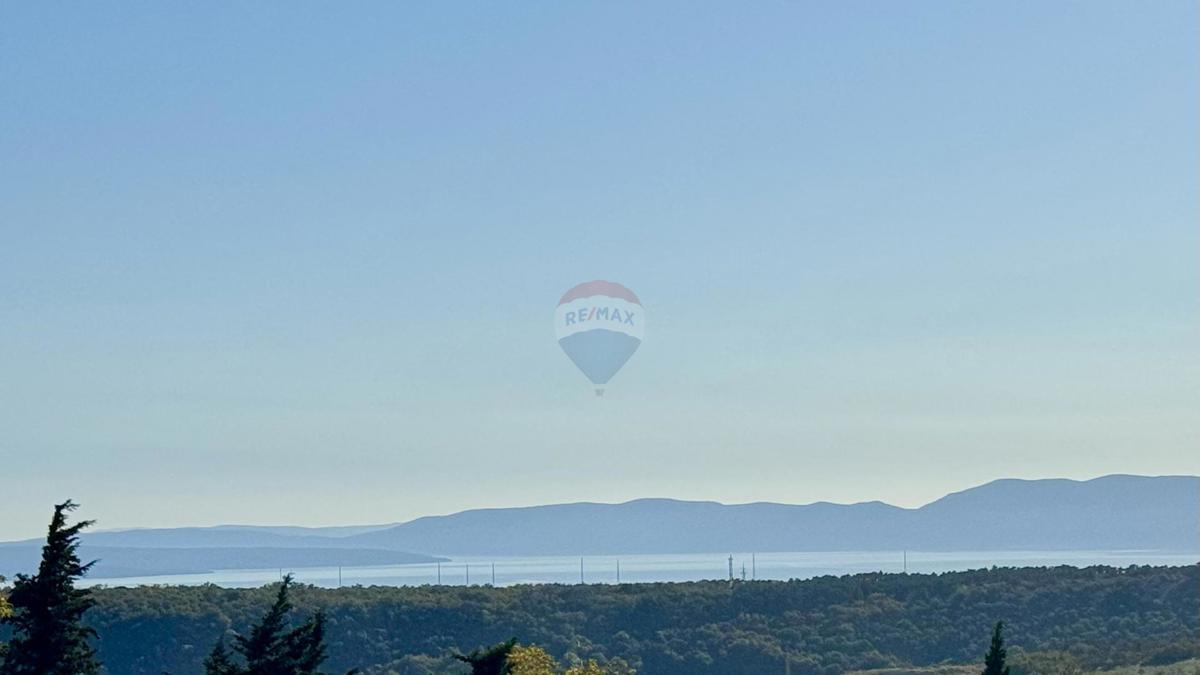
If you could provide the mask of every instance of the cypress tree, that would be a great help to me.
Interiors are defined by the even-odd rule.
[[[252,673],[261,672],[265,673],[284,672],[282,668],[285,656],[283,643],[285,632],[287,615],[292,608],[288,595],[292,578],[289,574],[283,580],[278,590],[275,602],[258,624],[252,627],[248,636],[238,635],[235,639],[234,649],[243,656],[247,664],[247,671]]]
[[[69,500],[56,506],[49,528],[38,571],[34,576],[17,575],[9,597],[12,613],[0,621],[12,627],[13,634],[0,667],[0,675],[92,675],[99,672],[100,665],[89,642],[96,632],[82,624],[82,615],[95,604],[88,590],[74,588],[75,580],[82,577],[94,563],[81,564],[77,554],[80,532],[91,525],[93,521],[81,521],[69,526],[66,521],[68,514],[78,506]]]
[[[989,649],[985,656],[985,668],[982,675],[1009,675],[1009,668],[1006,664],[1006,650],[1003,637],[1003,621],[998,621],[994,627]]]

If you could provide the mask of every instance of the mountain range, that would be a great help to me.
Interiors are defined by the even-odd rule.
[[[100,558],[92,577],[169,574],[217,569],[392,564],[432,562],[439,556],[508,556],[646,554],[739,551],[968,550],[1124,550],[1200,551],[1200,477],[1111,475],[1085,481],[1003,479],[948,495],[918,508],[903,508],[876,501],[848,504],[820,502],[800,505],[761,502],[730,505],[707,501],[642,499],[616,504],[586,502],[512,508],[479,509],[392,524],[319,528],[235,525],[94,532],[83,535],[82,558]],[[32,569],[40,540],[0,543],[0,575]]]

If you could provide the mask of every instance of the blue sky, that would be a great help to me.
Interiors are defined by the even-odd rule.
[[[252,522],[310,524],[384,522],[472,507],[661,496],[729,501],[883,500],[911,506],[992,478],[1197,473],[1200,438],[1200,228],[1198,5],[1164,0],[1156,3],[1052,2],[481,3],[4,5],[0,12],[0,454],[5,478],[0,538],[40,533],[53,502],[71,496],[106,527]],[[650,319],[645,343],[600,400],[555,344],[551,318],[559,295],[574,284],[596,278],[619,280],[640,295]]]

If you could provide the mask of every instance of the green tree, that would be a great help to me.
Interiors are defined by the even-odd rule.
[[[21,573],[16,576],[9,598],[12,610],[0,623],[11,626],[13,633],[0,668],[0,675],[90,675],[99,672],[101,667],[88,640],[96,635],[93,630],[82,625],[82,615],[95,604],[87,589],[75,589],[74,582],[85,574],[93,563],[81,564],[77,554],[80,532],[91,525],[93,521],[83,521],[67,526],[67,514],[78,506],[69,500],[56,506],[49,528],[38,572],[31,577]]]
[[[1003,631],[1003,621],[998,621],[995,625],[993,630],[989,649],[985,656],[985,668],[982,675],[1009,675],[1010,670],[1006,663],[1006,655],[1007,651],[1004,646]]]
[[[320,611],[299,626],[289,630],[288,617],[292,607],[288,594],[293,578],[288,574],[281,583],[274,603],[260,622],[252,627],[248,635],[235,636],[234,651],[240,655],[245,665],[239,665],[227,651],[223,639],[219,640],[204,663],[206,675],[322,675],[317,668],[326,660],[324,614]]]
[[[8,600],[8,590],[5,586],[7,580],[5,576],[0,575],[0,620],[10,615],[12,610]]]
[[[5,586],[7,579],[2,575],[0,575],[0,620],[12,614],[11,606],[8,601],[8,591]],[[7,645],[0,643],[0,665],[4,661],[7,650]]]
[[[511,675],[584,675],[636,675],[636,671],[620,658],[614,659],[603,665],[593,659],[580,660],[564,669],[560,667],[558,663],[550,654],[540,647],[532,645],[528,646],[518,644],[513,647],[507,656],[507,662]]]
[[[607,675],[605,670],[601,667],[597,661],[590,659],[571,666],[565,671],[564,675]]]
[[[455,654],[453,657],[470,665],[472,669],[472,675],[509,675],[513,670],[508,658],[516,645],[516,638],[503,642],[486,649],[476,649],[467,655]]]

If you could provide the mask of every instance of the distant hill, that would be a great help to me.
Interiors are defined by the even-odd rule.
[[[287,569],[314,567],[389,565],[438,562],[446,559],[391,550],[340,548],[197,547],[186,548],[108,547],[84,544],[78,550],[83,561],[97,560],[96,564],[88,573],[89,579],[205,573],[223,569]],[[17,572],[29,572],[36,570],[41,554],[41,544],[0,545],[0,574],[11,577]]]
[[[351,554],[364,564],[394,564],[435,560],[417,553],[454,556],[587,555],[658,553],[889,550],[1133,550],[1200,551],[1200,477],[1112,475],[1085,481],[1004,479],[951,494],[914,510],[875,501],[846,505],[821,502],[803,505],[756,503],[734,505],[666,499],[641,499],[619,504],[579,503],[527,507],[470,510],[450,515],[423,517],[403,524],[322,528],[235,525],[97,532],[84,535],[83,555],[104,559],[95,575],[168,573],[160,571],[351,565]],[[41,544],[37,540],[0,544],[0,575],[30,567],[13,567]]]
[[[291,536],[338,537],[346,536],[393,527],[399,523],[393,522],[385,524],[338,526],[310,527],[282,525],[278,526],[265,526],[230,524],[214,526],[208,529],[216,530],[237,531],[253,530]]]
[[[790,505],[767,503],[732,505],[645,498],[621,504],[580,503],[520,508],[472,510],[452,515],[422,518],[389,528],[342,538],[343,543],[366,547],[429,551],[445,555],[553,555],[733,551],[930,550],[1200,550],[1200,476],[1150,477],[1115,475],[1085,481],[1063,480],[1000,480],[950,495],[915,510],[880,503]]]
[[[222,525],[206,527],[148,528],[96,531],[85,534],[82,539],[91,545],[121,547],[182,548],[217,547],[347,548],[355,546],[340,540],[347,536],[394,527],[394,523],[383,525],[319,527],[231,525]],[[42,539],[28,539],[15,542],[0,543],[0,547],[15,544],[40,544]]]
[[[1111,475],[1087,481],[1062,480],[999,480],[965,491],[951,494],[917,510],[914,525],[925,546],[944,549],[953,548],[980,549],[995,548],[994,542],[1000,542],[1005,549],[1200,550],[1200,477],[1188,476],[1147,477],[1123,475]]]
[[[345,535],[337,536],[310,534],[306,528],[297,528],[290,534],[279,528],[271,526],[259,528],[251,526],[239,527],[218,526],[212,527],[161,528],[87,533],[82,540],[91,545],[102,546],[144,548],[185,548],[208,547],[234,548],[251,547],[312,548],[352,548],[356,545],[342,541]],[[20,543],[38,543],[40,540],[26,540]]]

